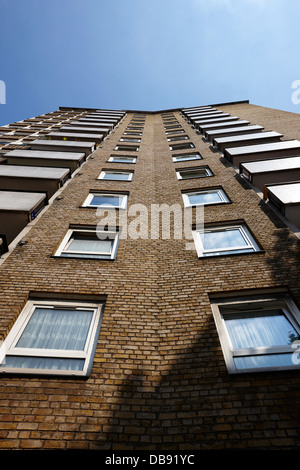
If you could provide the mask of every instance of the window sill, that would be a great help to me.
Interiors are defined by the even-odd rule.
[[[257,255],[265,254],[267,252],[264,250],[257,250],[259,251],[255,251],[246,253],[240,253],[224,254],[218,255],[202,256],[197,255],[199,260],[204,260],[213,258],[214,260],[217,258],[221,258],[234,256],[234,257],[238,256],[242,256]]]

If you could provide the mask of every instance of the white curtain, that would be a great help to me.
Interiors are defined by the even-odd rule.
[[[80,239],[81,238],[75,238],[68,247],[66,251],[78,251],[82,252],[103,253],[107,253],[107,254],[111,253],[113,241],[109,240],[91,239],[84,238]]]
[[[298,335],[296,331],[283,313],[279,310],[278,310],[261,313],[254,312],[252,314],[248,312],[243,315],[228,315],[224,316],[227,329],[233,345],[234,349],[250,348],[257,347],[266,347],[279,346],[291,344]]]
[[[224,316],[227,329],[234,349],[281,346],[290,345],[298,336],[298,334],[281,310],[273,310],[264,313],[250,312],[243,314],[236,315],[232,314]],[[242,369],[262,367],[281,366],[285,366],[292,365],[292,353],[282,353],[280,354],[275,354],[251,355],[243,357],[235,357],[234,361],[237,368]]]
[[[40,357],[20,356],[6,356],[4,362],[1,364],[1,368],[9,367],[13,368],[36,369],[62,370],[66,371],[67,370],[78,371],[83,370],[85,359],[54,358]]]
[[[234,358],[234,362],[238,370],[243,369],[265,367],[280,367],[293,365],[291,352],[286,354],[261,355],[250,356],[246,357],[238,357]]]
[[[16,346],[16,347],[46,349],[79,350],[83,350],[84,348],[91,321],[93,315],[93,311],[77,310],[72,310],[41,308],[36,308],[23,333]]]
[[[49,350],[58,349],[68,351],[83,351],[85,346],[93,315],[93,311],[83,310],[70,310],[46,308],[36,308],[16,345],[16,348],[35,348],[45,350]],[[52,369],[57,370],[82,370],[84,365],[85,359],[57,357],[43,357],[21,356],[7,355],[1,367]]]

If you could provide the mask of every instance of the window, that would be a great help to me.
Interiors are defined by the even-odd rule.
[[[141,139],[139,138],[125,137],[123,137],[119,140],[122,142],[134,142],[138,143],[141,142]]]
[[[123,163],[135,163],[137,162],[137,158],[136,157],[118,156],[114,156],[112,155],[108,160],[108,162]]]
[[[124,151],[139,151],[139,146],[125,145],[119,145],[115,147],[115,150]]]
[[[288,295],[283,294],[274,296],[270,295],[234,298],[230,299],[216,299],[212,301],[211,305],[224,356],[229,373],[254,372],[258,371],[299,368],[298,353],[294,355],[296,345],[295,341],[299,341],[299,335],[300,331],[299,324],[300,319],[299,310]]]
[[[98,207],[107,208],[124,209],[126,208],[128,196],[124,194],[120,194],[100,192],[95,191],[90,193],[84,202],[82,207],[92,207],[94,208]]]
[[[172,125],[165,125],[164,128],[168,130],[172,129],[181,128],[183,127],[179,124],[175,125],[174,124]]]
[[[0,234],[0,257],[4,254],[8,252],[9,251],[7,241],[5,234]]]
[[[202,156],[198,153],[188,153],[186,154],[182,154],[173,156],[173,162],[183,162],[191,160],[195,160],[202,159]]]
[[[184,149],[193,148],[195,147],[193,143],[188,142],[186,143],[178,144],[174,144],[169,147],[171,151],[172,150],[179,150]]]
[[[166,120],[163,122],[165,126],[169,125],[168,126],[172,125],[175,126],[180,123],[176,120]],[[179,127],[181,127],[180,125]]]
[[[193,232],[197,252],[199,257],[204,257],[226,255],[250,253],[261,251],[254,238],[245,224],[236,224],[238,225],[233,225],[203,228]]]
[[[204,166],[202,167],[193,168],[178,170],[176,171],[178,179],[187,179],[204,177],[213,176],[212,172],[211,171],[208,166]]]
[[[31,301],[27,303],[0,349],[0,373],[53,374],[86,376],[90,374],[97,338],[100,331],[100,326],[103,308],[103,304],[92,304],[85,302],[39,301]]]
[[[143,119],[133,119],[129,122],[131,122],[131,124],[135,125],[139,125],[143,124],[143,125],[145,124],[145,120]]]
[[[185,207],[190,207],[200,205],[226,203],[230,202],[223,189],[221,188],[216,188],[214,189],[204,189],[199,191],[191,192],[184,193],[182,194]]]
[[[176,136],[168,137],[168,139],[167,139],[169,142],[181,140],[187,140],[190,138],[186,135],[179,135],[181,136]]]
[[[130,171],[104,170],[100,172],[98,179],[109,180],[129,181],[132,181],[133,176],[133,172]]]
[[[125,135],[140,136],[142,136],[142,132],[129,131],[125,131],[124,134]]]
[[[100,230],[95,227],[82,227],[78,226],[69,229],[63,239],[55,254],[55,257],[76,258],[103,259],[115,259],[116,255],[119,238],[119,232],[115,231]]]
[[[179,130],[165,131],[166,135],[170,135],[175,134],[184,133],[184,130],[182,129],[177,129]]]

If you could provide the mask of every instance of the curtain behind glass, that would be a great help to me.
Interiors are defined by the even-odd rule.
[[[105,253],[109,254],[112,250],[113,240],[102,240],[93,238],[87,239],[89,238],[82,238],[78,237],[73,239],[70,244],[66,250],[67,251],[91,252],[94,253]]]
[[[252,348],[259,347],[268,347],[286,345],[291,344],[298,336],[298,334],[281,310],[275,310],[262,313],[252,313],[248,312],[244,314],[234,315],[234,314],[224,316],[227,329],[234,349]]]
[[[54,349],[69,350],[84,350],[85,345],[91,322],[93,315],[93,311],[54,309],[37,307],[29,321],[16,346],[22,348]]]

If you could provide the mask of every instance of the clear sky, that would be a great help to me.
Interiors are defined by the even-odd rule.
[[[60,106],[93,107],[116,109],[158,110],[169,108],[185,107],[248,99],[251,103],[300,113],[300,104],[292,103],[292,83],[300,79],[300,0],[0,0],[0,15],[1,21],[0,102],[4,102],[3,93],[5,83],[5,104],[0,104],[0,125],[56,110]]]

